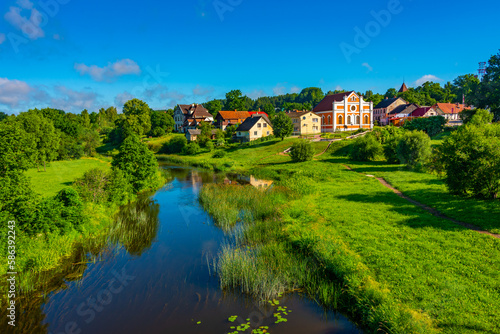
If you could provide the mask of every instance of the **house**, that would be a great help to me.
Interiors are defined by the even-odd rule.
[[[374,107],[373,114],[374,121],[377,121],[381,125],[388,125],[387,115],[391,112],[397,107],[404,104],[408,104],[408,102],[403,99],[399,97],[393,98],[386,98],[379,103]],[[382,123],[382,118],[384,120]]]
[[[302,112],[291,112],[285,113],[291,118],[294,128],[293,135],[300,135],[321,134],[321,117],[314,113],[309,111],[304,111]]]
[[[382,117],[384,124],[388,124],[391,123],[394,125],[399,126],[403,124],[410,116],[416,109],[420,108],[421,107],[414,103],[410,104],[404,104],[399,106],[395,108],[387,115],[386,120]]]
[[[221,111],[216,115],[215,122],[215,127],[220,129],[225,130],[227,126],[241,124],[248,118],[252,116],[249,111],[238,111]]]
[[[248,118],[241,124],[237,127],[235,134],[235,139],[241,142],[247,142],[255,140],[264,137],[268,136],[273,135],[273,130],[272,125],[267,116],[263,115],[254,115]]]
[[[438,114],[443,116],[449,121],[453,121],[460,120],[460,118],[459,114],[464,110],[470,110],[471,108],[472,107],[467,107],[463,104],[455,103],[438,103],[432,107],[437,111]]]
[[[213,117],[203,105],[199,104],[192,104],[190,105],[178,105],[174,111],[175,131],[180,132],[185,132],[189,129],[196,129],[201,122],[213,122]]]
[[[358,96],[353,90],[349,92],[347,92],[326,96],[313,110],[313,112],[321,117],[321,132],[325,132],[348,131],[360,129],[373,129],[373,102],[365,102],[362,96]]]
[[[410,118],[416,118],[427,117],[438,116],[438,114],[436,110],[432,107],[420,107],[416,109],[410,114]]]
[[[188,129],[186,132],[186,138],[189,142],[196,141],[201,134],[201,129]],[[213,129],[211,134],[211,138],[212,140],[216,138],[216,131],[218,130]]]

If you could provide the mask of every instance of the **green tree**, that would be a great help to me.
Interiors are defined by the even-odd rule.
[[[145,144],[140,141],[139,136],[131,135],[124,140],[119,149],[119,153],[115,156],[112,162],[112,166],[121,170],[136,192],[137,192],[158,187],[160,183],[158,175],[158,164],[156,159],[154,153],[149,150]]]
[[[123,112],[126,116],[125,128],[126,126],[129,131],[139,136],[141,136],[147,133],[151,130],[151,124],[150,109],[148,104],[138,99],[133,99],[126,102],[123,108]]]
[[[447,122],[443,116],[435,116],[431,117],[416,118],[410,121],[404,123],[403,128],[411,131],[416,130],[424,131],[426,133],[431,137],[436,135],[442,132]]]
[[[7,118],[8,116],[9,115],[4,112],[0,112],[0,122]]]
[[[397,151],[399,159],[402,164],[406,164],[410,168],[420,168],[424,166],[424,164],[428,162],[431,155],[431,141],[428,135],[424,132],[415,130],[416,131],[408,131],[404,134],[399,142],[397,147]]]
[[[489,60],[486,69],[486,73],[483,78],[476,93],[474,100],[474,105],[483,109],[490,109],[494,115],[494,121],[500,121],[500,51],[497,55],[493,55]]]
[[[310,141],[304,140],[300,140],[300,141],[293,144],[290,154],[291,154],[292,161],[296,162],[300,162],[309,161],[313,159],[314,155],[314,149]]]
[[[268,115],[270,120],[273,121],[274,118],[276,113],[274,105],[273,105],[269,103],[264,106],[263,111]]]
[[[206,143],[207,143],[211,140],[213,125],[207,122],[202,122],[199,126],[201,133],[198,137],[198,142],[199,142],[201,146],[205,147]]]
[[[475,95],[480,83],[479,79],[475,75],[471,74],[467,74],[458,77],[453,81],[454,93],[456,96],[455,102],[461,103],[463,100],[464,96],[466,104],[470,105],[474,103]]]
[[[13,117],[5,121],[0,123],[0,176],[5,176],[8,171],[24,171],[33,166],[36,159],[36,143],[34,135],[25,131],[24,128],[20,122],[16,122]]]
[[[296,98],[296,102],[301,103],[301,104],[308,103],[312,105],[313,106],[315,106],[321,102],[325,96],[325,95],[321,88],[314,87],[310,87],[308,88],[304,88]]]
[[[385,92],[384,99],[385,97],[389,98],[393,98],[396,97],[398,93],[396,89],[393,88],[389,88],[386,93]]]
[[[85,155],[91,157],[89,156],[94,156],[96,152],[96,148],[100,145],[100,139],[99,135],[97,131],[88,129],[84,129],[80,135],[80,138],[79,138],[82,143]]]
[[[490,112],[486,110],[482,109],[477,109],[476,111],[470,120],[470,124],[477,125],[483,125],[491,123],[493,121],[494,115]]]
[[[225,135],[227,139],[231,139],[235,134],[238,127],[238,125],[234,124],[226,127],[225,131]]]
[[[219,100],[212,100],[210,101],[205,103],[204,106],[213,116],[215,118],[218,112],[222,110],[223,106],[221,101]]]
[[[440,148],[440,159],[443,164],[446,173],[445,180],[449,190],[452,194],[466,195],[470,195],[483,198],[498,198],[500,194],[500,149],[500,124],[488,124],[483,126],[470,125],[466,125],[453,132],[450,136],[446,138]]]
[[[81,119],[81,123],[85,128],[89,129],[91,125],[91,121],[90,116],[87,110],[85,108],[81,113],[80,115]]]
[[[239,90],[232,90],[226,94],[226,99],[225,108],[228,110],[236,110],[241,111],[245,110],[245,100],[242,95],[242,92]]]
[[[187,140],[185,136],[175,136],[175,137],[171,139],[166,143],[164,145],[161,150],[162,153],[171,154],[181,153],[184,149],[187,144]]]
[[[291,118],[287,116],[284,112],[281,112],[277,114],[272,123],[273,127],[273,132],[276,137],[281,138],[283,141],[285,137],[290,136],[293,132],[293,124]]]
[[[170,115],[165,112],[161,111],[151,111],[151,128],[150,135],[156,137],[160,137],[173,131],[175,124],[174,120]]]

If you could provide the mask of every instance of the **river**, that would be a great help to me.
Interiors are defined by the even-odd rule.
[[[31,321],[31,326],[24,325],[24,331],[46,333],[193,333],[228,333],[236,330],[229,328],[249,319],[252,326],[268,326],[267,333],[360,333],[356,326],[341,314],[324,311],[317,303],[298,293],[284,295],[279,304],[292,311],[287,317],[288,321],[276,324],[273,315],[277,307],[262,304],[237,292],[222,291],[213,270],[212,261],[227,238],[221,230],[214,225],[211,219],[198,203],[198,193],[203,184],[223,181],[223,177],[189,168],[170,167],[164,166],[171,175],[171,180],[151,197],[142,199],[133,205],[124,208],[115,227],[110,231],[112,243],[94,260],[64,272],[60,278],[53,280],[56,286],[49,288],[47,296],[32,296],[34,302],[25,302],[27,309],[22,319]],[[227,318],[234,315],[240,316],[233,324]]]

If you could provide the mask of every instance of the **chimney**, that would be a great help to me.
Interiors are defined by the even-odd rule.
[[[386,101],[388,98],[389,97],[385,97]]]

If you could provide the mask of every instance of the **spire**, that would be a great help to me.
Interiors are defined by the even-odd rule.
[[[399,93],[402,93],[408,91],[408,89],[405,83],[403,81],[403,83],[399,91]]]

